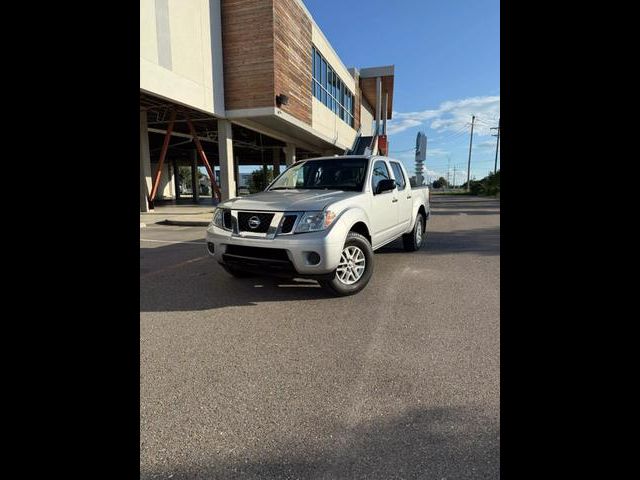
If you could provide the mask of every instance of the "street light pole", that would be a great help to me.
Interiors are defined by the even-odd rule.
[[[475,115],[472,115],[471,132],[470,136],[469,153],[468,161],[467,178],[467,192],[471,191],[470,190],[470,168],[471,156],[472,146],[473,134],[475,118]]]
[[[496,174],[497,170],[498,149],[499,148],[500,136],[500,130],[501,124],[499,118],[499,125],[498,127],[494,127],[491,129],[497,129],[497,135],[492,135],[497,137],[496,149],[495,157],[494,170],[494,174]]]

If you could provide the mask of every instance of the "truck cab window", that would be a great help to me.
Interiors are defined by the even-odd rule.
[[[385,161],[376,161],[373,168],[372,177],[372,193],[375,194],[378,184],[381,180],[390,178],[388,170]]]
[[[390,162],[393,171],[397,186],[398,190],[404,190],[404,189],[406,185],[406,180],[403,173],[401,166],[396,162]]]

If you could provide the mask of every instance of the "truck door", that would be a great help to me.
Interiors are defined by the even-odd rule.
[[[386,162],[382,160],[376,160],[373,166],[371,179],[372,197],[372,210],[370,219],[374,231],[372,233],[372,242],[374,246],[384,242],[392,238],[397,230],[398,208],[397,189],[376,194],[377,184],[382,180],[391,178]]]
[[[397,184],[397,196],[398,200],[397,204],[398,208],[398,233],[404,232],[407,230],[412,219],[413,201],[411,187],[406,185],[408,183],[401,165],[395,161],[390,161],[393,174]]]

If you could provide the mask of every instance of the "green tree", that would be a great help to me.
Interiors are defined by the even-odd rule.
[[[492,173],[480,180],[471,180],[470,183],[469,192],[473,195],[494,196],[500,193],[500,171],[498,171],[494,174]],[[468,184],[465,182],[461,188],[466,189]]]
[[[264,191],[267,186],[273,181],[274,177],[273,167],[267,166],[267,167],[258,169],[253,171],[251,175],[248,188],[249,188],[250,193],[255,193],[259,192]]]
[[[444,177],[440,177],[432,183],[432,187],[437,189],[438,188],[442,188],[447,187],[449,186],[447,181]]]

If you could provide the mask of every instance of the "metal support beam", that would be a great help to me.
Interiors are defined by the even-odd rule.
[[[388,100],[389,94],[387,93],[389,92],[385,93],[384,107],[383,112],[383,134],[387,136],[387,120],[388,104]]]
[[[215,176],[200,142],[200,140],[197,135],[197,133],[189,117],[188,113],[185,113],[191,134],[192,134],[198,153],[203,162],[205,167],[207,170],[211,183],[213,192],[212,197],[215,193],[215,197],[220,201],[222,198],[220,190],[217,184]]]
[[[151,208],[153,208],[153,203],[155,199],[159,185],[163,166],[165,158],[167,153],[171,135],[174,126],[174,122],[176,118],[176,112],[174,108],[171,113],[170,120],[164,140],[155,177],[154,182],[151,193],[149,199],[149,203]]]
[[[173,131],[175,132],[171,132],[171,136],[186,138],[193,140],[193,135],[189,134],[177,132]],[[167,133],[167,130],[154,128],[148,128],[148,132],[154,133],[165,134]],[[217,140],[206,137],[198,136],[199,140],[204,142],[217,143]]]

